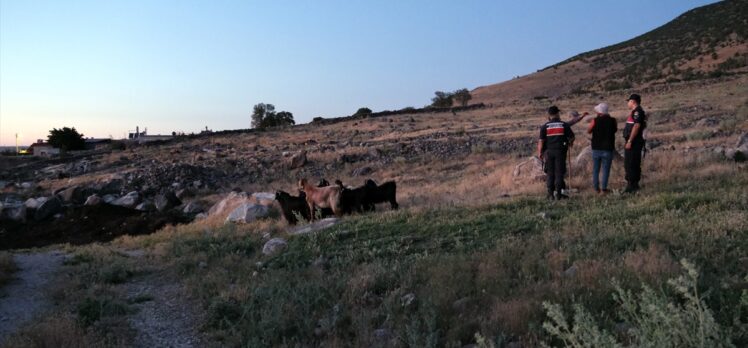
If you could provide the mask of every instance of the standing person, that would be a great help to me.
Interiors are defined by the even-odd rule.
[[[609,105],[605,103],[601,103],[594,108],[597,115],[592,121],[588,129],[588,134],[592,135],[591,143],[593,163],[593,187],[599,193],[608,193],[608,179],[615,149],[615,134],[617,130],[617,121],[608,114]],[[601,166],[602,168],[602,183],[599,177]]]
[[[564,178],[566,171],[566,159],[567,149],[572,145],[575,135],[567,123],[560,120],[560,109],[556,106],[551,106],[548,110],[548,115],[549,121],[540,127],[540,135],[537,148],[539,158],[544,161],[547,178],[547,185],[548,199],[556,199],[558,200],[568,198],[568,196],[562,194],[561,190],[565,187]]]
[[[625,193],[633,193],[640,189],[639,184],[641,177],[641,166],[642,154],[645,144],[645,140],[643,136],[644,131],[647,125],[647,117],[641,105],[641,97],[637,94],[632,94],[627,100],[628,107],[631,111],[629,115],[623,132],[623,136],[626,141],[624,156],[624,164],[625,168],[627,185],[625,189]]]

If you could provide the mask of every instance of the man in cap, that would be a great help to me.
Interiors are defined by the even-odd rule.
[[[560,120],[560,111],[558,107],[554,105],[548,109],[548,115],[549,121],[542,125],[540,129],[540,135],[537,148],[539,158],[544,161],[547,175],[547,190],[549,199],[562,199],[569,197],[562,194],[561,190],[565,187],[564,178],[566,171],[566,158],[567,150],[573,143],[575,136],[569,124]]]
[[[639,190],[639,182],[641,178],[641,168],[642,152],[645,145],[645,141],[643,134],[647,124],[646,114],[641,106],[641,97],[637,94],[632,94],[627,100],[628,107],[631,111],[627,119],[625,127],[623,132],[623,136],[626,142],[624,156],[625,177],[627,184],[625,191],[627,193],[632,193]]]

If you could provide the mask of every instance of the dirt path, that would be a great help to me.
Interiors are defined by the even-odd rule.
[[[14,254],[14,260],[19,269],[14,275],[16,279],[0,289],[0,344],[19,327],[27,322],[37,315],[51,308],[53,304],[45,297],[45,290],[50,279],[52,279],[63,262],[65,255],[59,251],[19,254]]]
[[[198,329],[202,321],[201,312],[197,303],[191,302],[182,287],[175,281],[163,276],[161,272],[155,270],[145,275],[135,277],[123,285],[127,298],[132,302],[136,302],[132,306],[138,311],[129,317],[129,323],[137,333],[133,343],[135,347],[199,347],[205,344]]]

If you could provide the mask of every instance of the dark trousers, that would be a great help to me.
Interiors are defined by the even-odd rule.
[[[641,178],[641,172],[642,152],[644,144],[643,142],[635,141],[632,144],[631,149],[625,150],[624,155],[625,179],[626,179],[628,188],[639,188],[639,182]]]
[[[554,191],[560,193],[565,186],[564,178],[566,171],[566,157],[567,153],[566,150],[552,150],[550,149],[545,151],[545,171],[547,175],[547,185],[548,193],[552,194]]]

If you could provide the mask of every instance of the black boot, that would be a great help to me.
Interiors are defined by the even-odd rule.
[[[557,191],[556,194],[556,198],[557,200],[568,199],[569,197],[569,196],[564,194],[560,191]]]

